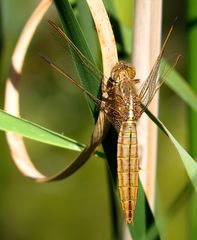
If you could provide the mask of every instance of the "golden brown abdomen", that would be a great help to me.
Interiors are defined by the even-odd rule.
[[[131,120],[127,120],[122,122],[118,138],[117,152],[118,178],[118,184],[120,196],[121,204],[125,215],[126,223],[133,223],[134,211],[135,211],[137,195],[138,187],[138,157],[137,142],[136,121]]]

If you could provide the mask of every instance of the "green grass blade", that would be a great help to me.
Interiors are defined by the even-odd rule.
[[[56,146],[66,148],[71,150],[80,151],[84,148],[84,145],[78,143],[71,139],[42,127],[29,121],[21,118],[16,117],[5,112],[1,110],[0,111],[0,120],[1,120],[0,124],[0,128],[1,130],[15,133],[27,138]]]
[[[177,71],[173,70],[165,81],[169,88],[170,88],[181,98],[186,102],[188,106],[190,106],[193,110],[197,112],[197,96],[191,87]],[[168,69],[170,66],[165,61],[165,65],[166,65]]]
[[[1,110],[0,111],[0,130],[5,131],[12,132],[27,138],[55,146],[64,148],[75,151],[81,151],[83,150],[85,146],[72,139],[59,134],[41,126],[24,119],[20,118],[18,118],[5,112]],[[100,152],[97,152],[97,156],[104,157],[104,154]]]
[[[193,185],[196,192],[197,192],[197,164],[194,160],[189,154],[174,137],[170,132],[164,125],[164,124],[153,115],[147,110],[146,111],[147,114],[154,122],[169,138],[175,147],[183,163],[190,180]]]
[[[87,59],[94,63],[94,60],[88,46],[80,26],[76,18],[68,1],[66,0],[54,0],[55,4],[59,14],[64,30],[68,36],[84,55]],[[89,92],[95,96],[100,97],[101,94],[100,89],[99,81],[94,81],[93,76],[89,74],[88,76],[87,71],[84,71],[84,67],[80,62],[76,61],[76,64],[77,70],[79,74],[81,83]],[[95,114],[95,105],[89,98],[88,101],[92,113]]]
[[[90,11],[87,5],[86,1],[82,0],[76,0],[76,4],[77,4],[79,10],[78,13],[78,19],[88,45],[89,49],[91,49],[91,52],[92,56],[97,63],[97,61],[99,52],[98,43],[98,39],[96,33],[95,28]]]

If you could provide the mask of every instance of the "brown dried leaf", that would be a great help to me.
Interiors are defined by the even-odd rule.
[[[38,171],[33,164],[27,152],[22,138],[12,133],[7,133],[7,139],[13,159],[17,167],[22,174],[35,180],[38,182],[46,182],[63,179],[70,175],[86,162],[93,153],[102,140],[104,134],[108,128],[108,124],[106,124],[104,113],[100,112],[98,119],[89,144],[87,146],[81,153],[78,158],[73,161],[70,165],[57,174],[51,177],[47,177]],[[9,78],[7,78],[5,100],[5,110],[11,114],[19,117],[19,101],[18,84],[26,53],[35,31],[43,16],[46,12],[51,4],[51,0],[43,0],[37,7],[24,28],[19,39],[12,57],[12,64]],[[102,51],[104,75],[109,76],[112,68],[118,60],[116,47],[114,38],[110,23],[104,6],[101,0],[87,1],[89,6],[95,23]],[[106,86],[106,83],[102,84]]]
[[[25,57],[28,48],[35,31],[42,18],[48,9],[51,4],[52,0],[42,0],[35,10],[25,26],[16,45],[12,58],[10,74],[6,82],[5,103],[5,109],[7,112],[16,116],[19,116],[19,99],[18,84],[20,77]],[[43,178],[44,176],[36,169],[31,160],[26,150],[23,140],[23,138],[12,133],[7,133],[6,135],[8,143],[11,153],[13,159],[17,167],[22,174],[31,178]]]

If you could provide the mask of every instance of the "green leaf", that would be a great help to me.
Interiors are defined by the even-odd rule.
[[[84,145],[79,143],[72,139],[59,134],[41,126],[24,119],[16,117],[7,113],[2,110],[0,110],[0,130],[11,132],[18,134],[24,137],[44,143],[76,151],[81,151],[84,149]],[[97,152],[97,156],[104,157],[104,154],[100,152]]]
[[[194,160],[188,153],[174,137],[170,132],[164,125],[164,124],[153,115],[147,110],[146,111],[147,114],[157,125],[169,138],[175,147],[178,153],[179,154],[184,165],[187,173],[193,185],[196,192],[197,192],[197,164]]]
[[[1,120],[0,124],[0,128],[1,130],[15,133],[27,138],[56,146],[66,148],[71,150],[80,151],[84,149],[84,145],[80,144],[75,141],[64,136],[49,130],[36,124],[24,119],[16,117],[7,113],[2,110],[0,110],[0,120]]]
[[[66,0],[54,0],[57,9],[63,25],[64,30],[68,36],[72,41],[89,61],[95,64],[94,61],[93,57],[85,39],[84,35],[78,22],[76,18],[68,1]],[[89,74],[85,71],[84,67],[80,62],[75,59],[75,63],[80,77],[81,84],[92,94],[97,97],[101,96],[100,86],[99,81],[94,81],[94,80],[93,76]],[[91,111],[96,118],[96,112],[95,105],[88,97],[88,103],[90,107]]]
[[[165,81],[168,86],[169,87],[181,98],[186,102],[188,106],[190,106],[193,110],[197,112],[197,96],[190,86],[184,79],[177,71],[173,70],[170,74]],[[166,68],[170,68],[169,64],[167,62],[163,63],[168,67]]]
[[[86,2],[87,1],[81,0],[76,0],[76,3],[79,10],[78,13],[78,19],[84,35],[88,45],[88,48],[91,49],[91,53],[95,60],[97,60],[99,51],[98,39],[96,33],[95,28],[90,11]]]

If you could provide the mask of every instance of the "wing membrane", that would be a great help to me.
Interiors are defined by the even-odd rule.
[[[86,71],[93,76],[94,80],[96,80],[100,84],[102,79],[104,78],[103,73],[93,64],[85,57],[82,53],[74,44],[69,38],[63,31],[60,27],[59,27],[53,22],[49,20],[50,27],[51,27],[53,31],[52,32],[55,37],[61,45],[66,53],[69,52],[74,59],[75,60],[79,60],[80,64],[82,64],[85,71]]]
[[[169,31],[161,49],[160,53],[157,58],[148,77],[143,85],[141,90],[140,91],[139,96],[141,101],[142,107],[141,113],[143,113],[148,106],[152,100],[157,91],[161,86],[165,80],[166,77],[172,70],[176,65],[180,57],[179,55],[173,65],[173,66],[166,71],[163,76],[159,77],[159,72],[161,64],[161,61],[167,44],[169,40],[173,30],[174,26],[174,24],[173,24]]]
[[[42,55],[40,56],[57,72],[64,78],[69,80],[70,81],[76,86],[80,89],[96,104],[97,108],[98,108],[105,113],[106,116],[109,121],[114,127],[117,131],[118,133],[120,126],[122,117],[122,113],[113,108],[113,100],[109,100],[108,98],[103,100],[101,100],[97,98],[84,88],[81,84],[76,81],[68,74],[61,68],[58,66],[48,58]]]
[[[160,77],[159,78],[154,87],[155,88],[151,90],[151,93],[147,94],[146,95],[144,99],[143,98],[143,102],[141,102],[142,108],[141,113],[143,113],[148,106],[150,104],[156,93],[165,81],[165,80],[169,74],[170,74],[177,64],[181,56],[182,55],[178,55],[173,65],[167,69],[167,71]]]

